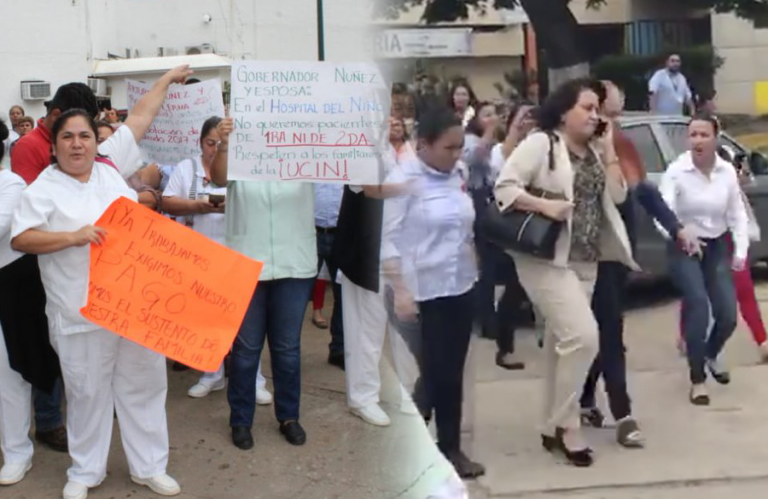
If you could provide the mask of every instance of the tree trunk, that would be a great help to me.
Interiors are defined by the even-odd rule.
[[[586,76],[590,73],[588,59],[581,49],[579,25],[568,5],[566,0],[520,0],[520,4],[525,11],[535,32],[537,41],[545,52],[548,65],[549,89],[553,89],[569,79]]]
[[[550,90],[556,88],[565,82],[572,79],[589,76],[590,70],[589,62],[583,62],[571,66],[560,68],[550,68],[548,72],[548,81]]]

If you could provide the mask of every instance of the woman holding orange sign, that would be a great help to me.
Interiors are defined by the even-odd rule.
[[[134,132],[130,126],[122,127],[97,150],[98,131],[92,117],[82,110],[74,109],[61,114],[52,128],[53,162],[23,194],[12,221],[11,244],[14,250],[39,256],[40,271],[47,298],[46,312],[49,320],[51,342],[60,359],[67,397],[67,430],[72,461],[63,495],[64,499],[86,499],[89,489],[98,486],[105,479],[113,422],[113,410],[117,414],[132,480],[162,495],[180,494],[179,484],[166,474],[169,446],[165,407],[167,388],[164,357],[87,321],[80,313],[88,292],[90,245],[103,243],[106,232],[93,224],[114,201],[121,197],[136,201],[137,194],[125,181],[135,163],[120,160],[137,151],[136,139],[145,133],[139,125]],[[98,152],[111,156],[115,163],[107,162]]]

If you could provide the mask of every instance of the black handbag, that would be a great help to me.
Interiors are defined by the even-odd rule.
[[[483,236],[492,243],[506,250],[510,250],[530,255],[551,261],[555,256],[556,245],[562,230],[564,222],[551,219],[537,212],[512,209],[502,213],[496,203],[491,203],[488,207],[485,215],[480,224],[480,229]],[[533,188],[529,188],[528,193],[535,196],[551,199],[565,199],[564,195]],[[554,169],[554,140],[550,135],[549,166],[550,171]]]

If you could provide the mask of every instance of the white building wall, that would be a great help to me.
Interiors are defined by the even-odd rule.
[[[5,117],[11,104],[22,104],[29,114],[40,118],[44,113],[43,102],[21,101],[18,82],[27,79],[40,79],[52,82],[53,92],[59,85],[72,81],[86,81],[95,59],[106,59],[109,53],[124,57],[127,48],[143,57],[157,57],[159,47],[176,48],[183,56],[185,47],[211,44],[217,53],[237,59],[317,60],[316,0],[5,0],[1,0],[0,8],[0,116]],[[364,0],[325,0],[326,59],[331,60],[360,60],[368,57],[370,44],[367,37],[368,2]],[[124,85],[120,82],[110,81],[116,106],[123,102]],[[203,22],[206,14],[212,16],[209,23]]]
[[[21,101],[20,82],[24,80],[42,80],[51,82],[53,93],[59,85],[73,81],[85,81],[90,68],[87,56],[86,17],[80,0],[73,6],[70,1],[52,0],[31,0],[17,1],[3,0],[0,4],[0,117],[7,120],[7,113],[12,104],[21,104],[29,115],[39,119],[44,113],[43,101]]]

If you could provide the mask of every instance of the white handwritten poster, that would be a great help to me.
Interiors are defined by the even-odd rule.
[[[224,117],[224,106],[220,80],[209,80],[189,85],[171,85],[161,109],[145,136],[139,144],[145,160],[162,164],[175,164],[185,159],[197,156],[201,153],[199,141],[202,124],[211,116]],[[127,80],[129,110],[133,108],[140,98],[151,89],[151,85],[142,82]]]
[[[354,63],[274,61],[237,61],[232,65],[230,113],[235,122],[235,130],[230,138],[228,176],[230,180],[268,180],[365,184],[381,184],[381,157],[388,140],[389,88],[376,65],[371,63]]]

